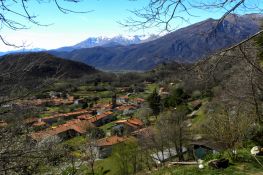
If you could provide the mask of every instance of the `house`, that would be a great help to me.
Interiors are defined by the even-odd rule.
[[[154,133],[153,128],[149,127],[145,127],[147,128],[143,128],[133,131],[132,133],[131,131],[131,135],[139,139],[144,138],[149,138],[154,135],[152,134]]]
[[[41,131],[32,133],[29,137],[33,140],[37,142],[45,141],[47,139],[57,139],[58,141],[63,140],[64,140],[80,135],[84,134],[90,127],[93,127],[91,123],[90,122],[77,119],[73,119],[75,120],[68,121],[67,123]]]
[[[141,105],[146,101],[142,98],[135,98],[132,100],[134,104],[139,105]]]
[[[225,149],[226,148],[224,144],[219,142],[214,142],[207,140],[202,139],[200,140],[194,141],[189,145],[192,145],[193,153],[194,157],[198,160],[199,159],[203,159],[207,154],[216,153],[217,153]]]
[[[105,112],[99,115],[97,115],[93,117],[87,119],[87,122],[88,120],[91,124],[92,123],[97,127],[99,127],[106,124],[111,122],[115,120],[116,120],[116,118],[113,114],[113,112],[109,111],[107,112]]]
[[[120,104],[124,104],[129,102],[129,97],[127,96],[120,96],[122,97],[118,97],[116,100],[117,103]]]
[[[85,120],[93,124],[98,127],[113,121],[116,120],[115,115],[114,117],[113,112],[109,111],[105,112],[101,114],[94,116],[93,116],[90,114],[84,114],[77,117],[80,120]]]
[[[120,137],[115,135],[113,136],[112,136],[104,138],[97,140],[98,157],[102,159],[102,158],[106,158],[111,155],[112,151],[112,148],[113,146],[123,142],[127,140],[129,138],[127,137]]]
[[[121,112],[122,112],[123,115],[131,115],[135,112],[138,107],[134,105],[123,105],[116,107],[115,110]]]
[[[43,116],[42,121],[48,123],[46,124],[52,125],[52,124],[57,122],[61,120],[70,120],[76,118],[76,117],[84,114],[88,114],[92,111],[82,110],[77,110],[79,111],[72,112],[61,114],[57,114],[52,116],[44,117]]]
[[[119,120],[114,123],[117,125],[112,128],[113,133],[117,134],[118,135],[122,135],[127,134],[142,128],[144,125],[143,121],[139,120],[141,119],[135,118],[129,118],[131,119],[123,120]]]
[[[77,105],[82,105],[86,103],[85,100],[86,99],[78,99],[74,100],[74,103],[72,104]]]
[[[59,98],[55,98],[47,101],[47,105],[56,106],[63,105],[64,104],[65,105],[69,105],[74,103],[75,102],[67,99]]]
[[[169,148],[152,154],[151,155],[151,156],[153,160],[156,164],[160,164],[172,159],[173,158],[177,156],[177,153],[176,148]],[[182,152],[184,153],[188,150],[184,147],[182,147]]]
[[[85,114],[78,116],[77,119],[84,120],[88,120],[92,118],[93,116],[90,114]]]
[[[113,110],[112,109],[112,104],[107,104],[109,103],[105,104],[96,104],[92,109],[96,111],[97,115],[99,115],[105,112]]]

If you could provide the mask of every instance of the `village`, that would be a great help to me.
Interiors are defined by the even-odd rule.
[[[30,141],[40,144],[50,139],[56,138],[59,142],[68,140],[78,136],[87,134],[90,128],[102,128],[105,133],[105,137],[97,140],[97,145],[100,151],[97,158],[104,158],[108,157],[110,152],[106,154],[105,153],[108,148],[119,143],[126,141],[131,137],[135,137],[141,134],[146,133],[154,122],[149,124],[144,123],[140,117],[141,116],[136,116],[136,111],[141,108],[146,107],[146,99],[137,97],[136,98],[132,97],[132,93],[126,93],[126,95],[118,96],[114,95],[111,99],[107,98],[108,102],[99,102],[91,107],[77,109],[71,112],[61,113],[56,112],[56,114],[47,116],[43,114],[37,117],[32,116],[27,118],[22,122],[29,127],[34,127],[34,132],[27,136]],[[48,98],[43,99],[25,100],[19,104],[27,105],[46,106],[46,105],[55,107],[63,105],[82,105],[85,103],[83,99],[77,99],[69,95],[63,98],[61,92],[57,92],[51,91]],[[158,93],[163,97],[168,96],[169,93],[164,87],[160,87]],[[193,101],[194,109],[198,109],[202,103],[198,100]],[[151,89],[156,88],[156,84],[147,83]],[[5,121],[1,120],[1,127],[4,127],[8,125]],[[120,89],[121,94],[125,94],[125,87]],[[197,111],[193,110],[189,117],[194,116]],[[150,90],[146,93],[150,94]],[[4,107],[11,107],[10,106],[1,106]],[[146,98],[145,94],[142,95]]]
[[[58,114],[41,118],[32,117],[25,120],[26,124],[34,127],[38,131],[33,133],[29,136],[31,140],[39,143],[43,142],[48,139],[56,137],[58,140],[63,141],[70,139],[74,137],[79,136],[86,134],[90,130],[88,129],[96,127],[100,128],[108,124],[112,125],[111,129],[107,127],[108,131],[105,138],[99,139],[97,141],[97,146],[100,151],[98,155],[99,158],[104,158],[110,155],[105,153],[107,148],[127,140],[136,130],[137,132],[141,129],[145,127],[144,123],[138,118],[132,116],[138,108],[139,109],[143,104],[145,100],[140,98],[135,98],[130,100],[128,96],[122,96],[117,98],[115,104],[97,104],[93,107],[88,109],[83,109],[72,112],[62,114]],[[123,118],[117,118],[118,115],[126,116]],[[65,122],[62,124],[57,124],[62,122],[61,121]]]
[[[67,145],[71,147],[70,151],[76,160],[76,164],[80,164],[78,159],[91,147],[92,154],[94,154],[93,161],[97,163],[96,168],[101,167],[109,169],[114,175],[116,168],[116,161],[114,157],[119,150],[124,149],[121,145],[125,144],[129,145],[138,144],[144,145],[147,150],[150,158],[145,164],[151,168],[165,165],[169,166],[178,164],[195,165],[202,165],[202,161],[207,155],[216,154],[227,149],[225,144],[209,140],[198,132],[204,119],[204,112],[208,99],[199,97],[185,97],[188,110],[186,118],[182,122],[182,131],[194,133],[188,139],[187,145],[182,146],[180,152],[183,155],[185,162],[178,162],[178,149],[171,145],[163,147],[159,145],[159,140],[155,142],[156,130],[162,121],[152,114],[148,114],[146,121],[145,115],[142,111],[151,111],[149,105],[148,98],[156,89],[158,94],[163,100],[168,98],[176,87],[175,83],[169,83],[166,87],[156,83],[144,82],[144,91],[131,90],[127,87],[120,87],[116,93],[108,93],[106,88],[101,91],[90,91],[89,88],[82,87],[71,95],[60,92],[52,91],[48,92],[46,98],[35,98],[22,101],[18,101],[14,104],[1,107],[8,108],[18,105],[42,107],[42,111],[34,116],[28,116],[22,121],[25,126],[32,129],[27,135],[27,141],[35,145],[43,146],[51,143],[58,144]],[[229,166],[228,159],[218,163],[225,168]],[[90,96],[96,94],[104,94],[99,98],[92,97],[93,101],[86,99]],[[4,120],[0,120],[0,127],[7,127],[8,123]],[[164,138],[169,137],[167,136],[163,133]],[[160,135],[163,131],[158,131]],[[155,148],[152,144],[157,144]]]

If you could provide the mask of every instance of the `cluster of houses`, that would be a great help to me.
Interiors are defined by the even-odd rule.
[[[144,99],[138,98],[130,99],[128,95],[116,98],[116,105],[110,104],[96,104],[91,108],[87,110],[82,109],[77,111],[49,116],[40,118],[34,117],[27,118],[24,122],[26,125],[34,127],[36,131],[27,136],[28,138],[35,143],[43,143],[50,140],[59,142],[65,140],[78,136],[86,134],[92,128],[104,126],[109,123],[114,123],[111,126],[111,133],[104,138],[96,140],[96,149],[98,158],[103,159],[111,155],[113,146],[126,141],[132,138],[150,137],[153,132],[152,127],[146,127],[142,120],[133,116],[136,110],[144,104]],[[191,143],[196,159],[201,159],[209,152],[217,152],[225,148],[219,143],[212,143],[205,140],[200,140]],[[68,104],[77,104],[81,103],[81,99],[77,100],[70,96],[65,99],[60,98],[52,94],[54,97],[47,100],[38,100],[32,101],[38,105],[42,105],[48,103],[55,105]],[[152,154],[152,158],[157,164],[165,161],[177,155],[176,150],[172,148]],[[189,103],[192,113],[188,114],[189,119],[193,118],[202,104],[201,100],[196,100]],[[159,94],[165,97],[168,93],[165,88],[160,88]],[[0,127],[6,127],[7,123],[4,121],[0,120]],[[117,119],[118,115],[126,116],[125,118]],[[183,148],[183,152],[188,151],[187,148]]]
[[[109,123],[113,123],[111,130],[112,131],[110,135],[104,138],[100,139],[96,141],[97,145],[98,155],[99,158],[103,158],[108,157],[111,153],[112,146],[125,141],[134,135],[132,133],[141,129],[144,127],[143,121],[138,118],[133,117],[134,112],[144,103],[144,99],[140,98],[128,99],[130,98],[126,96],[116,98],[116,107],[111,104],[96,104],[91,108],[87,110],[79,110],[72,112],[62,114],[58,114],[41,118],[34,117],[28,118],[24,121],[26,124],[35,128],[35,132],[31,133],[27,138],[36,143],[42,143],[46,142],[50,140],[59,142],[65,140],[81,135],[86,134],[90,128],[103,126]],[[126,118],[124,119],[117,120],[117,115],[126,116]]]

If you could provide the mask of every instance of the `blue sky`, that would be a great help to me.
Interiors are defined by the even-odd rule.
[[[22,19],[14,16],[14,20],[18,20],[30,26],[30,29],[17,31],[9,30],[5,28],[1,29],[1,35],[3,35],[7,41],[19,45],[23,43],[29,48],[40,48],[51,49],[75,44],[89,37],[106,36],[127,35],[144,34],[148,35],[149,34],[158,33],[160,30],[156,28],[133,32],[117,23],[117,21],[122,21],[131,16],[131,13],[127,10],[139,9],[147,5],[148,0],[135,0],[137,1],[129,0],[84,0],[79,3],[62,3],[63,7],[78,11],[94,10],[89,13],[74,13],[64,14],[59,11],[53,3],[46,3],[38,4],[35,0],[29,2],[29,12],[38,16],[36,20],[43,24],[52,24],[46,27],[33,25]],[[180,28],[211,17],[214,18],[218,18],[222,12],[218,11],[213,11],[211,12],[199,10],[192,10],[192,14],[199,16],[189,18],[189,23],[177,23],[175,27]],[[14,48],[6,46],[0,43],[0,51],[14,50]],[[17,6],[13,5],[13,8],[19,11],[21,8]]]

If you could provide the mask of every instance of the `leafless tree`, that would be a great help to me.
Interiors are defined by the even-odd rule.
[[[258,1],[250,0],[213,0],[209,1],[199,0],[191,1],[193,0],[150,0],[146,7],[141,7],[143,8],[131,11],[135,17],[131,17],[126,20],[123,24],[128,27],[135,30],[142,29],[146,29],[154,27],[159,27],[163,31],[171,31],[179,27],[181,22],[189,22],[189,17],[198,17],[198,14],[195,14],[196,10],[217,11],[221,12],[221,17],[218,21],[220,24],[228,15],[232,13],[247,12],[261,13],[263,9],[261,8],[262,2]]]
[[[84,157],[84,160],[87,161],[89,168],[90,170],[91,168],[91,174],[94,175],[95,175],[95,161],[97,160],[98,156],[98,151],[96,147],[97,143],[96,144],[96,140],[91,137],[90,138],[89,136],[88,141],[85,147],[86,151],[86,153]]]
[[[258,55],[258,47],[253,40],[249,40],[239,45],[234,46],[226,51],[215,54],[212,56],[197,63],[190,72],[198,72],[200,78],[196,78],[201,84],[205,84],[209,87],[216,87],[220,88],[219,93],[214,94],[217,100],[229,105],[230,106],[240,106],[240,111],[247,112],[254,113],[257,117],[257,122],[262,122],[262,117],[263,113],[262,106],[263,101],[262,100],[263,72],[260,59]]]
[[[0,0],[0,21],[1,25],[0,30],[4,28],[8,28],[12,30],[17,30],[28,29],[30,25],[27,25],[28,22],[32,24],[42,26],[47,26],[51,24],[42,24],[42,23],[38,21],[37,17],[34,13],[30,11],[30,6],[32,6],[31,1],[25,0],[16,1],[14,0],[9,1],[5,0]],[[65,3],[73,3],[75,4],[80,2],[83,0],[38,0],[38,6],[40,6],[43,4],[49,3],[53,3],[57,8],[57,9],[63,13],[86,13],[90,11],[75,11],[71,9],[69,9],[65,7]],[[12,46],[15,47],[23,47],[23,45],[19,46],[11,43],[5,40],[5,39],[1,34],[0,37],[0,41],[1,41],[6,45]]]
[[[184,107],[179,107],[174,111],[169,111],[161,115],[160,120],[156,125],[158,129],[168,142],[167,141],[168,148],[175,148],[180,162],[184,160],[183,153],[183,148],[186,144],[189,139],[190,135],[189,134],[189,130],[186,125],[186,121],[185,123],[187,111]]]
[[[13,124],[6,127],[0,128],[0,173],[5,175],[10,174],[35,174],[39,172],[41,166],[46,165],[51,165],[58,163],[61,157],[57,148],[55,148],[55,145],[50,142],[44,145],[39,145],[34,143],[29,140],[28,135],[32,129],[21,123],[17,122]]]
[[[206,122],[203,126],[203,130],[207,137],[208,138],[222,145],[228,152],[231,157],[231,158],[235,159],[236,154],[235,151],[242,146],[243,141],[248,137],[249,132],[254,126],[254,118],[253,120],[254,116],[248,113],[239,113],[236,109],[227,107],[221,107],[220,110],[213,113],[208,114],[209,116]]]

